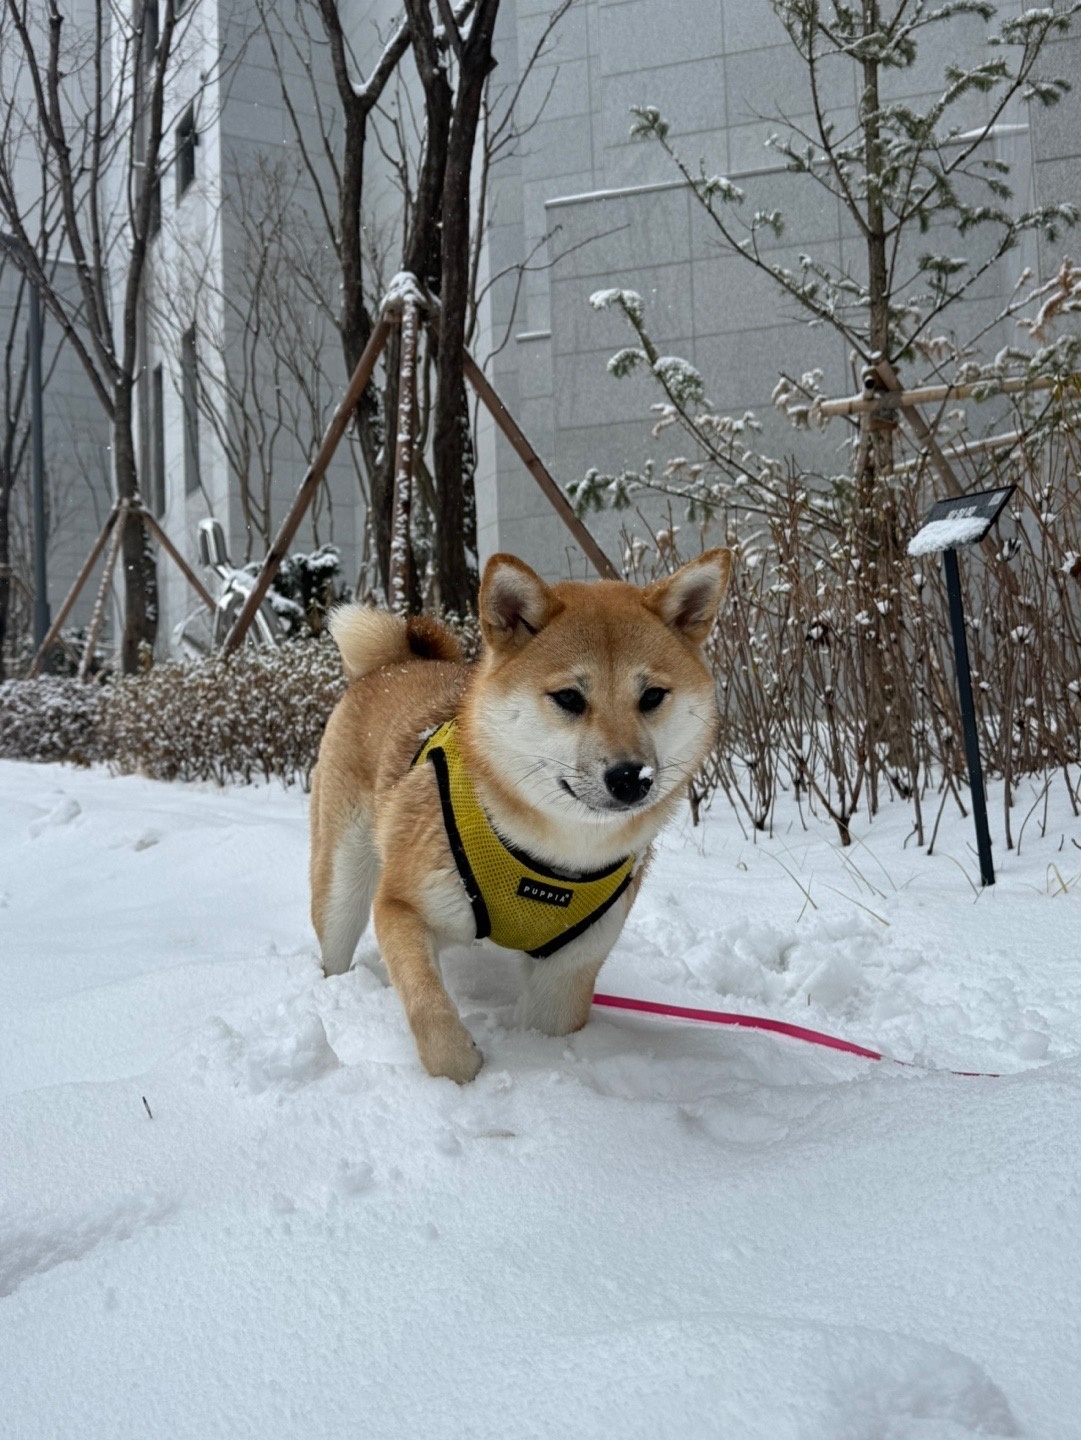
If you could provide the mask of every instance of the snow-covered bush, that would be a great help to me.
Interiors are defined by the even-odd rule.
[[[115,678],[106,686],[58,677],[0,683],[0,758],[85,763],[104,760],[123,772],[137,772],[162,780],[210,780],[224,784],[276,778],[287,784],[308,784],[327,719],[346,686],[338,651],[326,635],[273,648],[246,648],[228,660],[217,658],[161,662],[142,675]],[[474,617],[456,625],[467,658],[476,658],[480,633]]]
[[[162,780],[211,780],[221,783],[248,783],[261,778],[308,784],[327,718],[346,686],[339,655],[333,643],[311,641],[269,649],[246,649],[227,660],[216,657],[203,661],[174,661],[156,665],[147,675],[119,680],[108,691],[102,726],[102,753],[121,771],[143,773]]]
[[[100,750],[99,730],[105,692],[100,688],[68,677],[47,676],[32,680],[11,680],[0,684],[0,758],[39,761],[67,761],[84,764],[103,758]]]
[[[334,544],[327,543],[308,553],[298,552],[286,555],[268,591],[268,601],[278,620],[285,635],[292,640],[321,634],[327,612],[349,596],[343,575],[340,551]],[[253,562],[244,568],[255,578],[263,562]]]
[[[731,594],[709,646],[723,715],[718,745],[691,792],[696,812],[720,789],[752,829],[769,829],[778,795],[786,789],[834,821],[845,844],[857,812],[873,817],[883,803],[896,798],[911,804],[915,839],[933,845],[944,803],[966,803],[967,775],[946,593],[939,556],[908,556],[875,540],[874,521],[853,502],[854,482],[786,472],[758,491],[756,505],[741,509],[738,492],[707,521],[656,529],[650,542],[626,534],[623,566],[640,583],[675,567],[706,544],[728,543],[737,553]],[[1011,808],[1023,784],[1062,774],[1078,815],[1081,807],[1081,431],[1067,425],[1001,453],[955,462],[974,489],[1014,484],[1018,488],[990,543],[966,551],[960,567],[981,754],[986,772],[1004,781],[1006,843],[1013,843]],[[899,530],[907,537],[920,528],[930,497],[922,478],[908,471],[895,485]]]

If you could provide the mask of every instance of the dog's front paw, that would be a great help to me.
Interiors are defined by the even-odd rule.
[[[416,1036],[419,1055],[425,1068],[432,1076],[449,1078],[461,1086],[473,1080],[483,1065],[483,1056],[467,1030],[456,1017],[449,1018],[426,1027],[424,1033]]]

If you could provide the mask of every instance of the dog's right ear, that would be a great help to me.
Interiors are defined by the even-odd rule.
[[[553,618],[558,606],[548,585],[528,566],[515,556],[502,553],[491,556],[486,565],[479,593],[479,617],[485,645],[496,651],[512,651],[521,648]]]

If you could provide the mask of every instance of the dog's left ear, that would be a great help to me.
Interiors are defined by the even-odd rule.
[[[648,586],[643,593],[644,601],[670,628],[693,644],[701,644],[706,639],[715,620],[728,586],[732,565],[732,552],[724,548],[715,548],[683,566],[673,574]]]
[[[553,618],[559,607],[546,583],[524,562],[509,554],[495,554],[488,560],[481,583],[478,606],[482,633],[486,645],[495,651],[513,651],[522,647]]]

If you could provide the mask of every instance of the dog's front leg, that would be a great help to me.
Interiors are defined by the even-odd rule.
[[[530,959],[528,977],[518,1004],[517,1021],[523,1028],[534,1029],[551,1036],[567,1035],[583,1028],[589,1018],[597,975],[608,953],[606,948],[603,954],[571,959],[558,954],[548,959]]]
[[[377,938],[390,978],[402,1001],[423,1065],[432,1076],[444,1076],[462,1085],[475,1078],[483,1063],[481,1055],[461,1020],[436,968],[434,939],[430,927],[411,904],[386,892],[382,884],[374,897],[373,916]]]
[[[640,869],[624,896],[586,932],[548,958],[528,959],[527,979],[518,1004],[517,1018],[519,1025],[554,1036],[566,1035],[583,1028],[589,1019],[597,976],[621,932],[639,887],[642,873]]]

